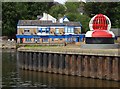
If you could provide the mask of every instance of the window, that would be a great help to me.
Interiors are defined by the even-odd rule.
[[[49,31],[49,28],[40,28],[39,27],[38,32],[43,33],[41,32],[48,33],[49,33],[50,29]]]
[[[48,38],[43,38],[43,42],[48,42]]]
[[[42,28],[42,32],[45,32],[46,30],[46,28]]]
[[[34,42],[36,42],[36,43],[40,41],[39,38],[34,38]]]
[[[65,29],[65,33],[67,33],[67,26]]]
[[[49,33],[49,28],[46,28],[46,33]]]
[[[26,38],[26,42],[31,42],[31,38]]]
[[[39,28],[38,31],[40,34],[42,32],[42,28]]]
[[[72,27],[71,29],[71,33],[74,33],[74,29]]]
[[[57,27],[55,33],[58,34],[59,34],[59,29]]]
[[[29,29],[24,29],[24,32],[30,32]]]
[[[71,30],[72,29],[68,28],[68,33],[72,32],[71,31]]]

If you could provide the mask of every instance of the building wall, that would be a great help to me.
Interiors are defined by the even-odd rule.
[[[53,38],[55,39],[51,38],[37,38],[37,42],[35,38],[22,38],[21,39],[20,39],[19,37],[17,42],[20,43],[21,41],[21,40],[22,39],[22,44],[23,43],[48,43],[46,42],[51,43],[56,43],[71,42],[77,42],[76,39],[77,38]],[[62,35],[65,34],[65,36],[67,32],[67,35],[72,34],[80,34],[81,32],[81,28],[79,27],[73,28],[75,27],[66,27],[68,26],[62,27],[64,26],[60,27],[54,27],[56,26],[52,27],[48,27],[50,30],[49,29],[49,34],[47,35],[51,34],[49,35],[55,35],[55,34],[58,35]],[[36,34],[40,31],[37,30],[44,28],[42,29],[48,28],[46,27],[39,27],[41,26],[37,27],[35,25],[35,29],[34,26],[33,26],[29,28],[26,29],[29,29],[29,33],[31,34],[25,34],[25,31],[26,27],[21,26],[23,27],[18,26],[20,27],[17,29],[17,35],[29,35],[27,36],[31,35],[29,36],[34,35],[38,35]],[[73,32],[71,31],[72,32],[67,31],[71,29],[75,30]],[[57,29],[57,33],[58,34],[56,34],[56,31]]]
[[[81,33],[81,29],[79,28],[74,28],[74,33],[76,34],[80,34]]]

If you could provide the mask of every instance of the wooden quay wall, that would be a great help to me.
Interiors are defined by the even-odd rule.
[[[19,64],[19,68],[27,70],[40,71],[44,72],[61,74],[77,76],[81,76],[93,78],[104,79],[109,80],[120,81],[120,59],[119,50],[117,49],[109,49],[105,50],[101,49],[94,50],[88,49],[66,49],[62,50],[62,47],[54,48],[54,50],[50,50],[49,48],[43,49],[34,48],[32,49],[26,48],[22,47],[24,48],[18,48],[18,56],[17,54]]]

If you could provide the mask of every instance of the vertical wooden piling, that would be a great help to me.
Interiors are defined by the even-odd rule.
[[[51,74],[52,70],[52,64],[53,66],[52,62],[53,64],[52,59],[53,58],[52,54],[49,54],[48,59],[48,72],[50,72]]]
[[[29,56],[29,58],[28,63],[29,61],[28,65],[29,63],[28,68],[30,70],[32,70],[32,53],[30,51]]]
[[[74,55],[72,55],[70,59],[70,74],[72,75],[76,75],[76,65],[77,67],[76,62],[76,56]]]
[[[22,69],[26,68],[25,67],[25,57],[24,59],[25,55],[25,52],[22,52]]]
[[[36,58],[37,60],[36,55],[37,53],[34,52],[33,55],[33,70],[36,71],[37,69],[37,61]]]
[[[48,56],[45,52],[43,55],[43,72],[47,72],[48,64],[48,57],[46,56]]]
[[[95,56],[91,56],[90,61],[90,77],[95,78],[97,77],[97,71],[98,69],[97,66],[98,68],[97,63],[97,58]]]
[[[104,60],[103,67],[103,79],[106,79],[107,73],[107,61],[106,57],[103,57],[102,61],[103,60]]]
[[[116,56],[113,60],[113,66],[112,71],[113,69],[112,79],[116,81],[120,81],[120,59],[117,57]]]
[[[58,61],[59,59],[57,54],[54,54],[54,58],[53,67],[53,71],[54,73],[58,73],[57,69],[59,66]]]
[[[70,63],[69,58],[70,58],[69,55],[65,55],[65,67],[64,74],[68,75],[69,73],[69,61]]]
[[[19,66],[18,64],[19,68],[22,68],[22,52],[18,52],[18,62]]]
[[[25,60],[25,68],[27,71],[28,67],[28,52],[25,52],[25,58],[24,56]]]
[[[39,53],[38,56],[38,71],[42,71],[43,69],[43,57],[42,53]]]
[[[77,74],[78,76],[82,76],[82,56],[78,55],[77,60]]]
[[[100,79],[104,78],[103,77],[103,61],[102,57],[98,57],[97,62],[98,62],[97,65],[98,63],[98,68],[97,77]]]
[[[107,74],[106,78],[107,80],[111,80],[112,78],[112,59],[109,57],[106,58],[107,62]]]
[[[90,73],[89,69],[90,71],[89,60],[88,56],[85,56],[83,60],[84,60],[83,64],[84,62],[84,72],[83,70],[84,77],[90,77]]]
[[[65,68],[65,59],[63,54],[60,54],[59,67],[59,73],[62,74],[65,72],[63,71]]]

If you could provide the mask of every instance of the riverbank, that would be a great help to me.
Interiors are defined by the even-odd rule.
[[[18,48],[18,51],[33,52],[40,52],[51,53],[55,53],[70,54],[82,54],[85,55],[83,54],[92,55],[99,55],[114,56],[120,56],[119,51],[119,49],[106,49],[108,50],[102,49],[83,49],[79,47],[81,46],[72,45],[68,45],[70,46],[46,46],[32,47],[33,46],[29,47],[31,46],[26,47],[22,47]]]
[[[120,81],[120,70],[119,72],[120,64],[119,66],[120,61],[120,57],[119,50],[117,49],[83,49],[78,46],[73,46],[69,45],[71,46],[44,46],[34,47],[30,46],[22,47],[18,48],[19,65],[19,67],[23,69],[30,70],[56,73],[61,74],[81,76],[94,78],[103,79],[109,80]]]
[[[0,40],[0,48],[3,49],[16,49],[16,41],[15,40],[13,41],[4,40]]]

